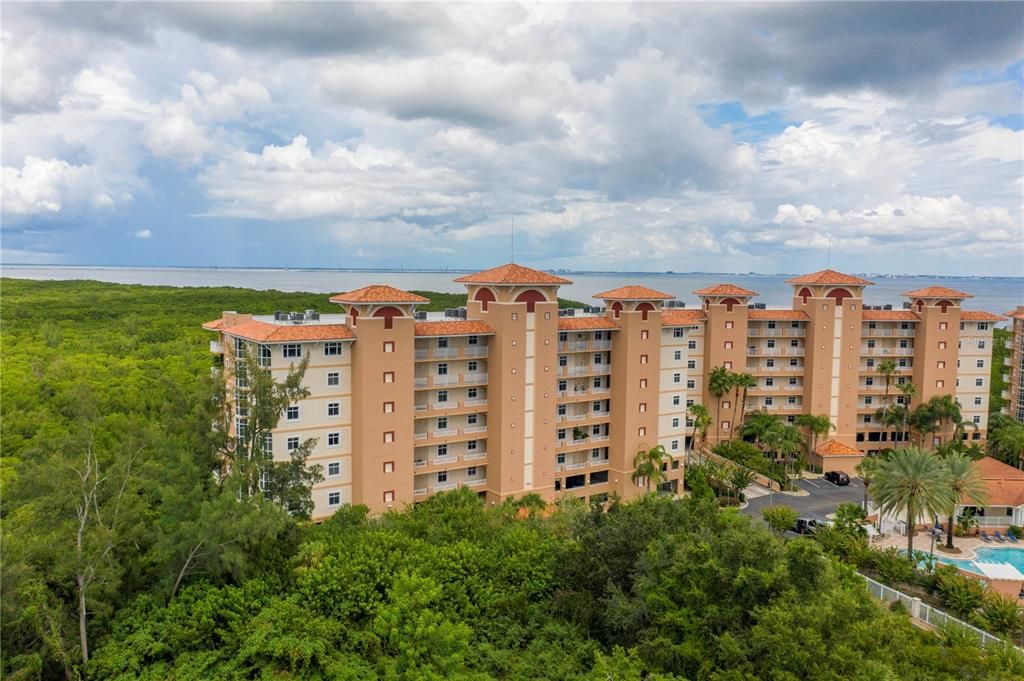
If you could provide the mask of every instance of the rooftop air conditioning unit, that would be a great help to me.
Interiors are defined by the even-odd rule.
[[[903,302],[903,309],[907,310],[911,309],[911,304],[908,300],[907,302]]]
[[[289,317],[287,312],[281,311],[275,311],[274,315],[275,321],[287,321]]]
[[[305,315],[306,319],[311,320],[320,320],[320,313],[315,310],[306,310]]]
[[[425,311],[415,311],[414,314],[414,319],[419,320],[424,320],[424,322],[427,318],[427,312]]]
[[[301,322],[304,318],[304,313],[300,312],[292,312],[289,313],[291,321],[297,321]]]
[[[892,310],[892,305],[890,304],[886,304],[880,309],[888,310]],[[877,305],[876,308],[877,310]]]
[[[566,309],[560,309],[558,312],[558,316],[561,317],[568,316],[568,310]]]

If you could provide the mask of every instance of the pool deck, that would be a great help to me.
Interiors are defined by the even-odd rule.
[[[959,553],[947,552],[944,547],[945,543],[945,534],[942,539],[936,541],[934,552],[936,556],[962,560],[973,560],[977,558],[976,549],[981,548],[1006,549],[1013,548],[1024,549],[1024,540],[1015,544],[1008,541],[1004,542],[993,541],[986,542],[976,537],[954,537],[954,544],[960,551]],[[888,536],[874,538],[871,545],[877,548],[886,548],[893,547],[905,550],[908,541],[905,536],[893,534]],[[914,538],[914,551],[929,551],[931,547],[931,539],[926,531],[918,531]]]

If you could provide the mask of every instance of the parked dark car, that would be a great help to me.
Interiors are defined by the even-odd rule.
[[[850,478],[845,472],[839,471],[829,471],[824,474],[824,479],[832,484],[840,486],[850,485]]]

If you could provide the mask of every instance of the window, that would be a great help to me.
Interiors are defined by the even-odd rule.
[[[727,362],[723,362],[723,367],[726,369],[731,370],[732,368],[732,362],[730,361],[725,361]]]
[[[799,365],[799,360],[795,359],[790,359],[789,362],[789,366],[792,367],[798,367]]]
[[[866,366],[869,368],[873,368],[875,365],[875,360],[872,358],[868,358],[866,361]]]
[[[638,437],[642,437],[641,438],[646,436],[646,427],[639,427],[638,430]]]
[[[467,451],[476,451],[478,448],[478,440],[471,440],[466,442],[466,447]]]
[[[467,339],[467,345],[478,345],[478,336],[469,336]]]
[[[642,378],[639,383],[641,389],[646,389],[648,384],[647,385],[647,380],[646,378]]]
[[[340,356],[342,353],[342,343],[338,341],[330,341],[324,343],[324,356]]]
[[[560,342],[567,342],[567,338],[568,336],[566,332],[560,332],[558,336],[559,343]]]
[[[338,417],[340,414],[340,403],[336,402],[332,402],[327,404],[327,417]]]
[[[775,360],[770,358],[766,360],[766,367],[771,368],[775,367]]]
[[[944,369],[945,367],[945,362],[943,361],[938,361],[937,364],[937,368],[940,369]]]
[[[673,376],[673,383],[680,383],[682,379],[682,374],[680,373],[674,373]]]
[[[263,453],[267,455],[270,459],[273,451],[273,435],[268,433],[264,435]]]
[[[975,386],[978,387],[983,387],[984,383],[984,379],[980,378],[977,378],[975,382]]]
[[[694,405],[694,400],[692,399],[687,399],[686,401],[686,405],[687,409],[688,409]]]
[[[478,423],[478,419],[479,415],[477,414],[468,414],[467,417],[467,425],[475,425]]]
[[[946,342],[941,340],[938,344],[938,349],[941,350],[945,350],[947,346]]]
[[[872,418],[870,414],[867,414],[863,416],[863,423],[868,424],[872,422]]]
[[[898,365],[900,368],[904,368],[908,367],[908,360],[904,359],[899,359],[898,361]]]
[[[640,404],[639,402],[639,412],[644,414],[647,410],[647,405],[645,402],[641,402]]]
[[[448,374],[448,364],[443,362],[437,365],[436,371],[437,375],[442,376]]]
[[[244,359],[245,355],[245,342],[240,338],[235,337],[234,341],[235,349],[235,355],[237,359]]]
[[[327,443],[329,447],[336,447],[340,445],[340,432],[330,432],[328,434]]]
[[[870,339],[867,342],[867,347],[870,348],[875,348],[876,344],[874,340]]]
[[[679,440],[672,440],[671,442],[670,449],[673,451],[677,451],[679,448]]]
[[[565,440],[566,438],[566,429],[558,429],[556,435],[558,440]]]
[[[467,362],[467,372],[476,372],[478,368],[478,363],[476,360]]]
[[[478,388],[467,388],[467,399],[476,399],[478,396]]]
[[[977,348],[982,350],[986,348],[986,341],[984,340],[980,340],[978,341],[977,342]]]
[[[770,339],[768,340],[767,341],[767,348],[771,349],[776,347],[776,343],[774,339]]]
[[[470,477],[475,477],[477,474],[477,467],[475,466],[471,466],[467,468],[467,476]]]
[[[292,405],[287,407],[286,412],[286,419],[289,421],[294,421],[298,420],[300,416],[299,407],[296,405]]]
[[[909,347],[909,341],[906,339],[902,339],[900,340],[899,341],[899,347],[905,349]]]
[[[975,425],[976,423],[976,425],[981,423],[981,416],[979,415],[974,415],[972,420]]]
[[[564,465],[566,460],[566,455],[563,453],[558,453],[556,457],[556,463],[560,465]]]
[[[641,354],[640,357],[640,364],[644,365],[648,363],[648,355],[646,354]],[[596,358],[595,356],[595,363],[599,363]]]
[[[791,386],[797,386],[798,382],[797,378],[791,376],[788,380],[788,385]]]
[[[944,388],[944,381],[942,380],[937,380],[936,383],[936,388],[940,389]]]
[[[236,417],[236,421],[235,426],[236,430],[236,434],[239,439],[243,439],[246,437],[247,427],[247,418],[241,417]]]
[[[724,348],[725,350],[729,350],[733,349],[733,342],[731,341],[724,341]]]
[[[984,368],[986,362],[982,359],[978,359],[976,363],[977,368]]]
[[[387,431],[383,433],[383,442],[386,444],[393,443],[395,439],[395,435],[394,431]]]
[[[328,495],[328,505],[333,507],[340,505],[340,492],[330,492]]]
[[[558,366],[563,367],[567,366],[567,356],[562,355],[558,357]]]
[[[593,425],[591,429],[592,435],[600,435],[601,433],[601,426],[599,425]]]
[[[557,404],[557,415],[560,416],[565,416],[567,413],[567,405],[563,404],[559,404],[558,406]]]
[[[330,462],[327,466],[327,473],[328,477],[336,477],[340,475],[340,468],[341,466],[339,462]]]
[[[688,389],[695,389],[695,380],[693,379],[688,379],[686,383]]]
[[[563,392],[567,390],[567,381],[563,380],[559,380],[557,386],[558,391]]]
[[[731,409],[731,402],[732,401],[726,400],[721,403],[722,404],[722,408],[723,410],[727,410]]]
[[[448,417],[441,417],[437,419],[437,429],[442,430],[447,429],[448,425]]]
[[[864,404],[867,405],[871,405],[873,402],[873,397],[871,396],[865,396],[864,399]]]
[[[383,413],[393,413],[395,409],[395,403],[392,401],[387,401],[383,403]]]
[[[448,390],[439,390],[437,393],[437,403],[448,403]]]
[[[947,330],[948,328],[948,323],[946,322],[940,322],[939,326],[939,330]],[[961,323],[961,327],[963,326]]]
[[[395,465],[394,461],[384,461],[383,464],[383,473],[393,473],[395,469]]]
[[[791,339],[793,340],[790,340],[790,346],[793,347],[799,347],[799,341],[795,339]]]
[[[787,403],[792,405],[797,403],[797,398],[793,396],[789,396],[787,399]]]
[[[674,328],[673,331],[673,337],[676,338],[680,338],[684,337],[685,334],[684,329],[680,328]]]
[[[980,331],[987,331],[990,325],[986,322],[979,322],[977,325],[977,330]]]
[[[301,344],[282,344],[282,354],[284,358],[297,358],[301,357]]]
[[[776,327],[776,322],[774,321],[768,321],[767,324],[767,328],[770,329],[775,329]]]
[[[734,322],[732,321],[726,321],[725,323],[725,327],[723,328],[730,329],[734,328]]]
[[[447,482],[448,476],[447,471],[439,471],[437,474],[437,483],[443,483]]]
[[[299,448],[300,444],[300,438],[296,436],[292,436],[287,438],[286,443],[286,449],[290,452],[295,450]]]
[[[340,382],[340,376],[339,372],[328,372],[327,377],[327,385],[330,387],[339,386]]]
[[[674,360],[676,361],[680,361],[682,356],[682,354],[680,350],[675,350],[673,354]]]
[[[439,337],[437,340],[437,348],[448,348],[448,337]]]
[[[765,379],[765,386],[769,387],[774,386],[774,379],[773,377],[769,377]]]
[[[981,406],[983,401],[982,397],[977,396],[975,397],[974,398],[974,405],[977,406]]]
[[[266,345],[258,345],[258,365],[262,367],[267,367],[271,365],[271,348]]]
[[[687,363],[687,369],[691,369],[691,370],[696,368],[696,361],[694,360],[688,360]]]
[[[436,447],[436,457],[443,457],[447,456],[448,452],[448,444],[441,444]]]
[[[765,397],[764,400],[764,404],[766,407],[769,406],[773,406],[773,397]]]
[[[642,329],[640,335],[641,339],[645,340],[649,338],[649,334],[648,330],[644,329]]]
[[[594,401],[592,404],[592,411],[597,412],[601,412],[602,402],[598,401]]]
[[[688,349],[692,350],[696,350],[697,344],[695,340],[689,340],[688,343]]]
[[[395,343],[392,341],[383,341],[383,353],[394,353],[395,349]]]
[[[680,418],[676,417],[672,419],[672,426],[670,426],[674,429],[678,429],[680,426]]]
[[[681,403],[681,399],[680,395],[673,395],[672,398],[672,405],[675,406],[679,406]]]
[[[389,383],[393,383],[395,380],[395,376],[394,372],[389,371],[383,373],[383,381],[385,384]]]
[[[383,491],[383,499],[384,503],[388,504],[392,504],[395,498],[395,494],[393,490]]]

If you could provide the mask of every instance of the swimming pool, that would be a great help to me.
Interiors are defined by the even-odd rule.
[[[980,574],[979,570],[974,565],[974,561],[989,562],[1004,562],[1012,565],[1024,574],[1024,548],[1018,547],[982,547],[975,550],[977,558],[973,559],[958,559],[947,557],[937,553],[934,555],[939,562],[954,565],[964,570]]]

